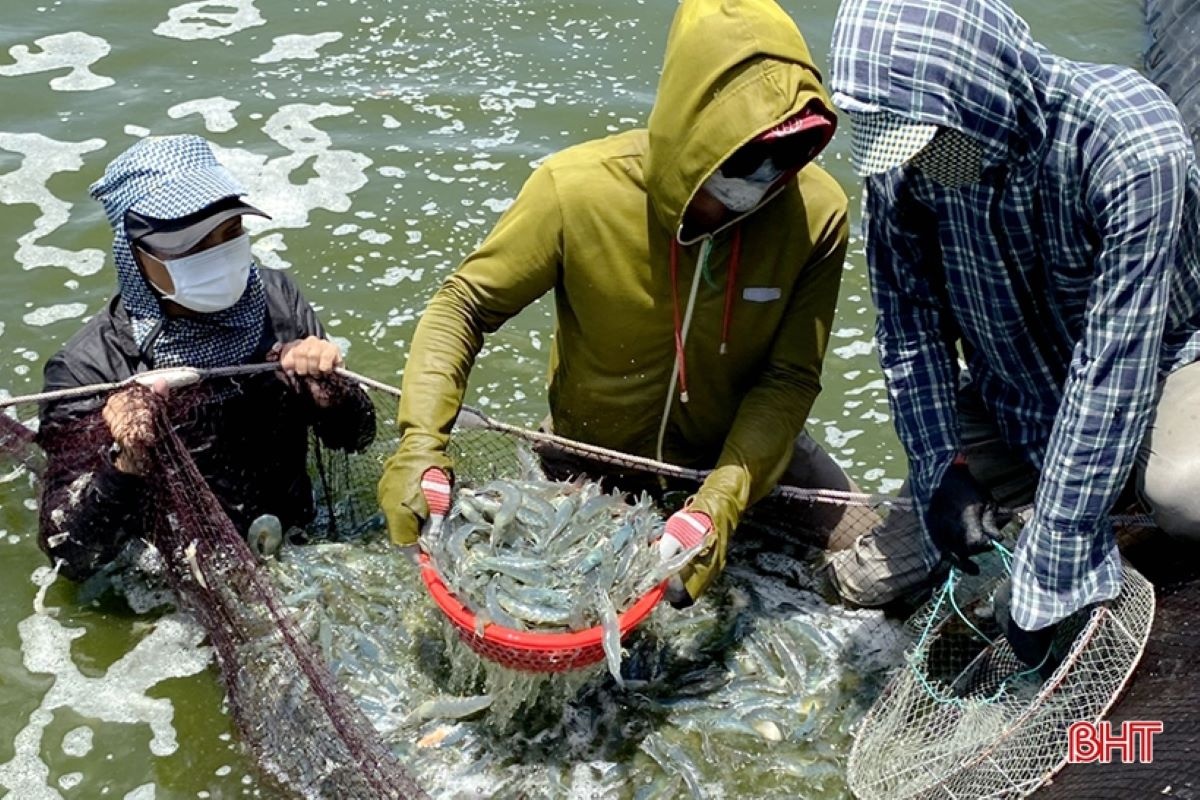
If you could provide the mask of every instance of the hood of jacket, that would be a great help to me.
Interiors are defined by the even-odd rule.
[[[956,129],[984,144],[987,165],[1037,158],[1046,137],[1046,87],[1057,58],[1033,40],[1027,24],[1006,4],[997,0],[844,0],[839,9],[832,38],[830,87],[836,102],[845,108],[843,97],[897,114],[913,121]]]
[[[669,32],[664,63],[654,105],[648,123],[649,142],[645,170],[646,185],[655,214],[665,229],[678,232],[687,206],[703,182],[742,145],[805,109],[815,99],[832,112],[832,107],[807,46],[794,21],[772,0],[684,0],[680,5]]]

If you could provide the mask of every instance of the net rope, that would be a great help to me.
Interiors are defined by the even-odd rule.
[[[693,469],[634,455],[499,421],[470,406],[463,405],[456,425],[459,430],[481,429],[508,434],[534,445],[550,446],[584,459],[617,467],[643,471],[664,478],[673,478],[697,484],[702,482],[712,470]],[[94,384],[70,389],[0,398],[0,410],[22,406],[97,396],[134,385],[150,386],[160,376],[170,385],[187,384],[215,378],[257,374],[279,370],[276,364],[268,363],[204,369],[174,368],[145,372],[120,382]],[[795,502],[878,509],[913,510],[912,499],[902,496],[783,485],[777,485],[768,496]],[[400,388],[344,368],[337,368],[335,373],[362,386],[399,398]],[[1112,516],[1113,524],[1129,527],[1152,527],[1156,524],[1149,514],[1127,513]],[[1011,510],[1019,515],[1028,511],[1031,506]]]

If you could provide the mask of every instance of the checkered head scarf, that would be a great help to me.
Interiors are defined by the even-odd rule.
[[[246,194],[245,188],[217,161],[207,141],[194,135],[163,137],[149,137],[134,144],[110,163],[102,177],[90,187],[91,196],[101,202],[114,233],[113,251],[122,303],[129,315],[136,344],[152,368],[180,365],[211,367],[242,364],[257,350],[266,322],[266,295],[256,266],[252,264],[245,292],[230,309],[194,317],[166,317],[158,298],[136,264],[125,227],[125,214],[130,211],[158,220],[182,219],[222,200]]]
[[[983,167],[983,145],[973,138],[956,130],[932,124],[913,122],[895,113],[858,102],[845,95],[835,94],[834,101],[842,107],[852,123],[851,163],[857,174],[865,178],[908,163],[938,184],[947,188],[957,188],[977,182],[981,178]]]

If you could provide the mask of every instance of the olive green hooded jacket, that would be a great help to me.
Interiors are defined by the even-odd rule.
[[[768,493],[784,471],[820,386],[820,373],[836,302],[848,234],[846,196],[828,173],[811,163],[773,188],[757,207],[704,236],[683,230],[683,213],[701,184],[740,146],[817,101],[831,108],[805,43],[792,20],[771,0],[682,0],[671,28],[657,98],[647,127],[561,150],[537,168],[489,236],[435,294],[416,329],[402,383],[400,450],[387,462],[379,496],[394,541],[409,544],[427,511],[418,482],[428,466],[452,469],[445,447],[483,337],[548,291],[556,296],[556,329],[549,373],[549,402],[556,435],[685,466],[714,469],[689,505],[712,518],[715,534],[683,578],[695,598],[723,566],[726,541],[747,507]],[[684,348],[689,400],[683,402],[675,371],[676,307],[682,316],[699,262],[706,262]],[[678,276],[673,289],[671,262],[674,247]]]

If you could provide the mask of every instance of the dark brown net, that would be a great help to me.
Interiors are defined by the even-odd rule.
[[[206,629],[218,657],[232,706],[246,744],[255,753],[262,770],[276,782],[303,797],[415,798],[426,795],[407,775],[350,698],[335,685],[328,670],[282,604],[273,585],[211,491],[168,416],[165,403],[157,400],[154,404],[156,445],[151,452],[152,468],[162,479],[155,482],[153,543],[164,556],[168,579],[180,598]]]
[[[373,439],[364,447],[352,429],[339,431],[312,420],[294,404],[294,392],[272,373],[212,378],[172,392],[167,402],[138,387],[153,412],[148,419],[149,462],[143,471],[158,478],[139,487],[124,516],[100,516],[88,530],[101,543],[83,556],[102,562],[142,538],[161,552],[167,583],[209,633],[244,744],[270,781],[292,797],[423,797],[350,696],[338,687],[316,643],[307,639],[281,601],[280,593],[243,538],[249,521],[264,510],[280,516],[291,541],[379,537],[383,524],[374,493],[384,460],[394,451],[396,397],[390,387],[365,388],[343,381],[332,389],[369,398]],[[626,491],[650,491],[670,511],[694,492],[704,475],[498,423],[468,409],[463,412],[450,442],[458,481],[468,484],[544,469],[555,478],[586,474]],[[744,564],[747,557],[736,542],[762,541],[749,547],[751,561],[769,565],[782,546],[806,549],[815,559],[830,538],[825,514],[865,531],[880,519],[870,507],[823,500],[819,494],[784,490],[760,504],[738,535],[729,562]],[[43,516],[87,500],[88,488],[77,477],[100,471],[112,441],[101,411],[111,392],[69,400],[71,414],[43,426],[37,441],[52,454],[44,483]],[[3,449],[29,464],[31,433],[8,416]],[[300,487],[277,479],[296,458],[307,464]]]

